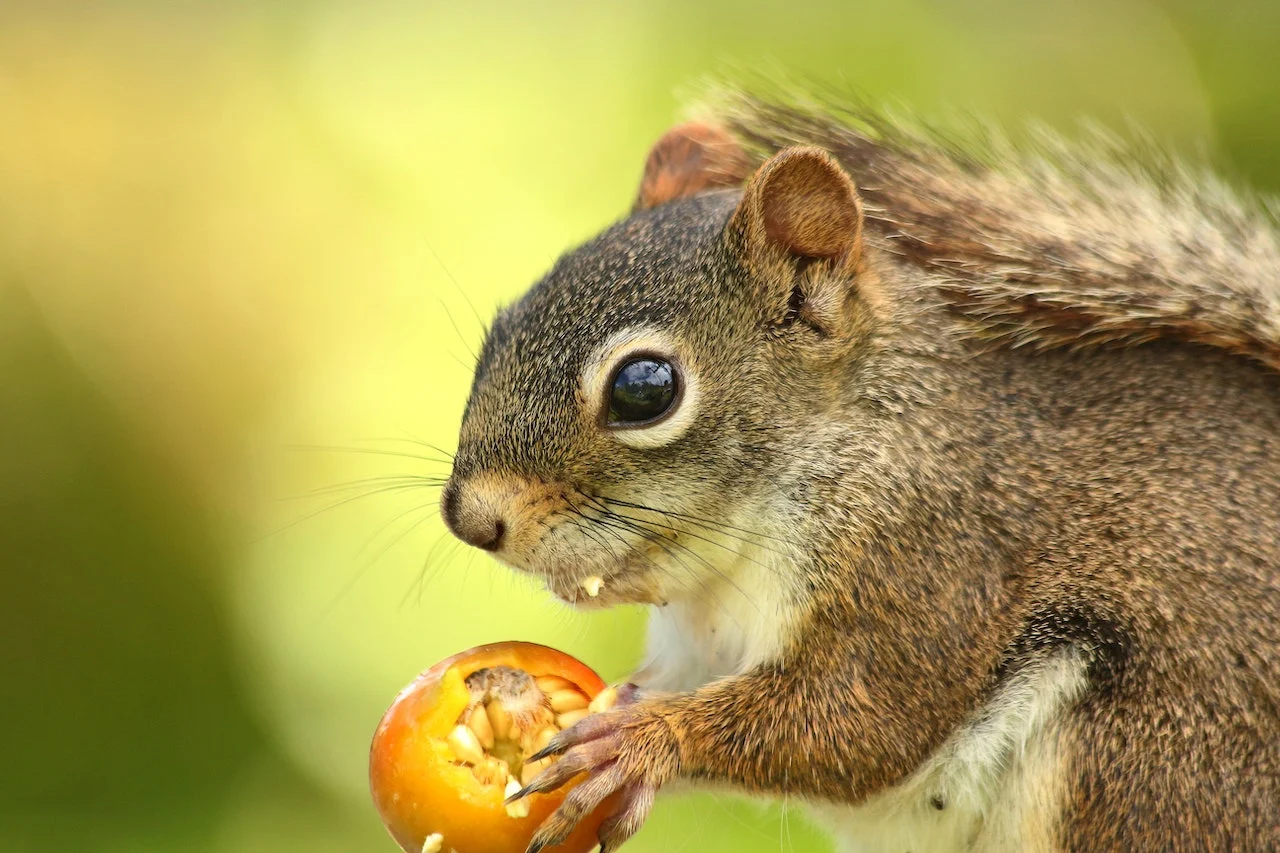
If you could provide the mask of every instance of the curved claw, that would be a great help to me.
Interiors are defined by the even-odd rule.
[[[539,828],[533,837],[527,853],[535,853],[542,848],[563,843],[581,821],[624,783],[626,776],[617,764],[611,764],[572,790],[557,809]]]
[[[528,757],[525,761],[536,761],[564,753],[573,747],[586,742],[597,739],[616,729],[617,718],[607,712],[589,716],[570,727],[556,734],[543,749]]]
[[[599,764],[599,758],[590,755],[585,751],[567,754],[540,773],[519,791],[507,799],[507,803],[514,802],[533,793],[542,793],[557,789],[582,772]]]
[[[556,735],[545,749],[525,760],[539,760],[553,755],[560,758],[510,799],[515,800],[535,792],[554,791],[585,772],[587,778],[567,794],[557,810],[540,826],[526,852],[537,853],[545,848],[562,843],[585,818],[599,808],[611,796],[621,791],[617,806],[599,828],[598,837],[604,851],[612,851],[636,833],[651,811],[656,790],[679,771],[679,748],[661,705],[628,704],[584,719]]]
[[[626,786],[617,812],[601,824],[597,837],[601,847],[601,853],[611,853],[636,833],[644,823],[653,807],[656,791],[654,786],[641,783],[634,783]]]

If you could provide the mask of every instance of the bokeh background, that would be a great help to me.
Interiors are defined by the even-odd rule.
[[[932,117],[973,112],[1015,124],[1032,115],[1070,134],[1085,115],[1119,128],[1132,121],[1263,191],[1280,188],[1280,3],[1116,0],[878,0],[874,2],[452,2],[377,0],[59,2],[0,0],[0,739],[0,850],[213,853],[391,851],[365,792],[366,743],[386,703],[423,666],[482,641],[524,637],[568,649],[614,679],[639,661],[642,613],[573,614],[522,580],[443,537],[433,490],[368,478],[443,474],[456,430],[483,324],[570,246],[624,213],[648,146],[708,75],[788,75],[908,105]],[[828,851],[796,809],[747,804],[723,794],[667,798],[631,851]]]

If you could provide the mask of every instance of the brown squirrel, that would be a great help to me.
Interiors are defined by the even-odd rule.
[[[678,779],[805,801],[847,852],[1280,850],[1280,242],[1273,212],[1177,165],[1148,169],[1099,146],[990,146],[976,154],[859,109],[735,96],[702,121],[674,128],[653,147],[631,216],[566,256],[492,325],[480,357],[441,511],[453,532],[578,605],[653,604],[649,660],[627,702],[561,733],[544,753],[562,756],[520,794],[548,790],[588,773],[536,835],[530,853],[560,841],[581,817],[618,790],[621,804],[599,833],[609,852],[638,830],[661,786]]]

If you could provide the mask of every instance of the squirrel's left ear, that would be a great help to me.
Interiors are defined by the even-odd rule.
[[[848,329],[850,305],[856,293],[854,278],[859,269],[862,252],[863,211],[855,185],[837,161],[825,151],[812,147],[796,147],[781,151],[761,166],[749,183],[729,225],[729,233],[746,266],[765,281],[771,301],[776,301],[781,322],[801,319],[823,332],[834,333]]]
[[[652,208],[678,198],[684,198],[706,190],[740,186],[751,173],[752,167],[750,159],[738,143],[723,129],[694,122],[672,128],[654,144],[647,159],[640,188],[632,210],[637,211]]]

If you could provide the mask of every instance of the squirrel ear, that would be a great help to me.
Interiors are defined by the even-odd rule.
[[[733,223],[746,240],[749,250],[781,250],[793,258],[856,264],[860,256],[863,213],[854,183],[834,158],[819,148],[799,147],[784,150],[765,163],[754,176],[734,217]]]
[[[697,123],[686,123],[669,130],[654,145],[647,159],[640,188],[633,210],[637,211],[652,208],[678,198],[688,197],[705,190],[739,186],[751,172],[751,160],[739,144],[723,129]]]
[[[777,324],[787,325],[798,320],[826,335],[848,336],[881,300],[864,275],[853,287],[854,276],[861,271],[863,212],[854,183],[834,158],[819,148],[800,147],[783,150],[761,166],[748,185],[728,227],[730,237],[748,268],[764,282],[771,306],[777,310]]]

